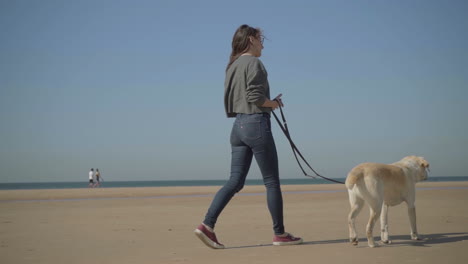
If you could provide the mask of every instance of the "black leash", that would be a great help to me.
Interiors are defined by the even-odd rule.
[[[315,171],[303,156],[294,143],[291,138],[285,117],[280,103],[278,100],[274,100],[278,102],[281,115],[282,117],[283,123],[282,125],[280,121],[276,114],[275,114],[273,110],[272,112],[278,124],[288,140],[291,146],[294,155],[298,164],[304,175],[304,176],[314,178],[319,177],[329,181],[337,183],[344,184],[344,182],[343,182],[329,178],[326,177],[321,175]],[[298,158],[298,154],[300,157],[310,169],[314,172],[316,176],[308,175],[305,171]]]

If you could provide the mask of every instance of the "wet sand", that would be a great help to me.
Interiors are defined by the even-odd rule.
[[[214,250],[207,247],[197,239],[193,233],[194,228],[201,222],[214,194],[220,187],[176,187],[28,190],[0,191],[0,263],[87,263],[295,263],[341,263],[346,262],[361,263],[463,263],[468,257],[468,182],[443,182],[439,183],[419,183],[416,198],[418,230],[424,239],[420,241],[410,241],[406,205],[402,204],[389,210],[389,230],[393,243],[375,248],[368,248],[364,232],[369,213],[366,207],[357,218],[357,229],[360,240],[359,246],[352,246],[348,241],[347,215],[350,208],[344,185],[283,185],[286,232],[303,237],[304,245],[277,247],[272,245],[272,229],[263,186],[247,186],[234,198],[221,215],[215,230],[219,239],[227,248],[223,250]],[[374,236],[379,240],[379,223],[374,230]]]

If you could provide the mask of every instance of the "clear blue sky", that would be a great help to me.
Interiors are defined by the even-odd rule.
[[[262,59],[268,71],[272,95],[282,93],[289,125],[295,142],[317,171],[329,177],[344,177],[353,166],[366,161],[392,163],[409,154],[424,156],[432,164],[431,176],[467,176],[468,142],[468,2],[419,0],[380,1],[112,1],[14,0],[0,3],[0,182],[63,181],[86,181],[88,169],[99,167],[105,180],[167,180],[226,179],[229,174],[230,155],[229,134],[233,120],[225,117],[223,105],[224,71],[229,55],[232,36],[238,26],[245,23],[263,29],[266,36]],[[283,133],[274,125],[274,132],[279,153],[281,178],[302,178]],[[260,179],[258,167],[253,163],[249,179]]]

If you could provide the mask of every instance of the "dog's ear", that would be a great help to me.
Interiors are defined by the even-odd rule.
[[[429,167],[429,163],[422,157],[420,157],[421,166],[426,169],[430,168]]]

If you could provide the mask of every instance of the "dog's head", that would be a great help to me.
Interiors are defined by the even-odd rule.
[[[403,159],[403,160],[413,167],[415,170],[415,174],[414,174],[416,182],[427,180],[428,176],[429,168],[429,162],[426,161],[424,157],[412,156],[408,156]]]

